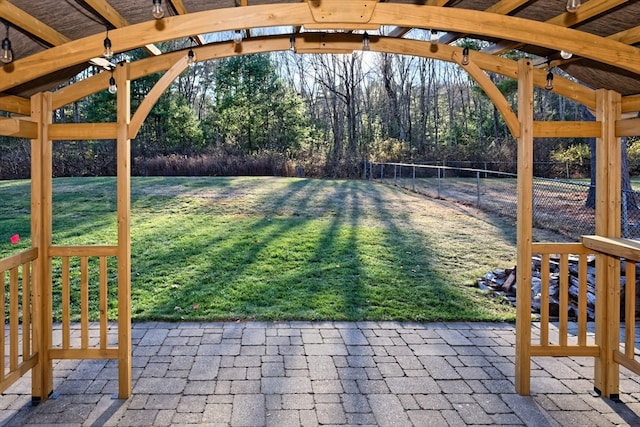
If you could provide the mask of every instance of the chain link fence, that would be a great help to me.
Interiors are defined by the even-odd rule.
[[[516,174],[482,169],[416,164],[394,163],[373,163],[367,163],[365,169],[367,178],[406,188],[429,197],[447,199],[479,207],[485,211],[500,215],[515,220],[517,215],[517,183]],[[533,221],[534,227],[550,230],[577,240],[581,234],[595,234],[595,212],[593,208],[588,208],[586,204],[591,184],[559,179],[533,178]],[[640,195],[636,190],[622,193],[621,226],[623,237],[630,238],[640,238],[640,205],[635,201],[640,200]]]

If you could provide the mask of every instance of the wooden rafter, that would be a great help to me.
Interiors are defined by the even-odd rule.
[[[579,23],[585,21],[601,14],[628,1],[629,0],[591,0],[582,5],[578,11],[574,13],[570,13],[566,12],[548,20],[544,23],[565,27],[570,27]],[[519,47],[523,45],[522,43],[514,42],[510,40],[504,40],[482,50],[486,53],[497,55]]]
[[[407,27],[395,27],[388,35],[391,37],[402,37],[414,28]],[[431,6],[442,7],[446,5],[450,0],[427,0],[424,5]]]
[[[92,9],[116,28],[122,28],[128,26],[129,22],[116,10],[111,5],[107,0],[84,0]],[[143,47],[151,54],[154,55],[159,55],[162,53],[154,44],[148,44]]]
[[[515,10],[530,0],[501,0],[496,3],[485,10],[487,12],[499,14],[506,15]],[[453,33],[449,32],[441,36],[438,43],[448,44],[456,40],[465,36],[465,34],[459,33]]]
[[[168,0],[173,6],[176,11],[179,15],[184,15],[188,13],[188,12],[184,4],[183,0]],[[203,37],[203,36],[199,34],[192,36],[192,37],[198,45],[202,45],[206,44],[206,42]]]
[[[7,1],[0,1],[0,17],[6,21],[11,23],[25,32],[53,46],[59,46],[72,40],[70,39],[31,15]]]

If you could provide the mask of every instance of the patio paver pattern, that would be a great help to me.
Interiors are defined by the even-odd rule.
[[[23,378],[0,397],[0,425],[105,426],[305,426],[328,425],[432,426],[489,425],[572,426],[640,425],[640,379],[622,367],[620,402],[592,396],[593,358],[533,358],[531,397],[518,396],[514,388],[515,325],[498,323],[300,322],[151,323],[133,324],[133,395],[127,400],[117,399],[117,362],[109,360],[54,361],[54,380],[56,397],[30,407],[30,379]]]

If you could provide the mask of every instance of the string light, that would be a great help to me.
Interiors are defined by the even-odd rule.
[[[462,53],[462,57],[461,64],[465,66],[469,64],[469,49],[468,47],[464,47]]]
[[[553,82],[554,78],[554,76],[552,72],[550,70],[547,74],[546,78],[546,82],[545,89],[549,91],[552,90],[553,90],[554,86]]]
[[[560,54],[561,58],[565,60],[566,60],[570,59],[573,55],[572,53],[562,50],[561,49]]]
[[[161,0],[153,0],[152,15],[155,19],[162,19],[164,16],[164,11],[161,5]]]
[[[111,94],[116,94],[117,90],[117,85],[115,79],[112,74],[109,80],[108,92]]]
[[[296,48],[296,39],[295,35],[291,35],[289,39],[290,45],[290,50],[295,52]]]
[[[188,52],[188,64],[191,65],[195,64],[196,60],[196,57],[194,52],[191,48]]]
[[[567,0],[566,8],[567,12],[572,13],[574,13],[580,8],[581,4],[581,0]]]
[[[0,55],[0,60],[3,64],[7,64],[13,62],[13,53],[11,45],[11,42],[9,38],[9,24],[5,24],[6,26],[6,36],[3,40],[1,46],[2,49]]]
[[[109,60],[114,56],[114,54],[112,48],[112,44],[110,39],[108,36],[108,28],[106,37],[103,42],[104,48],[103,57]]]
[[[439,40],[439,38],[438,31],[433,29],[432,29],[430,33],[430,43],[433,45],[437,44]]]
[[[233,40],[236,45],[238,45],[242,43],[243,38],[242,34],[240,30],[235,30]]]
[[[365,31],[363,35],[362,42],[362,50],[365,51],[369,51],[370,49],[370,41],[368,33]]]

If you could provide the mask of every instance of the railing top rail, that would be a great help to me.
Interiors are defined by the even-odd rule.
[[[497,175],[501,175],[505,176],[516,177],[517,175],[512,173],[504,172],[492,171],[483,169],[467,168],[445,166],[431,165],[420,164],[412,163],[403,163],[381,162],[371,162],[371,164],[376,165],[384,165],[403,166],[421,168],[430,169],[434,169],[453,170],[470,172],[487,173],[491,173]]]
[[[57,257],[65,257],[73,256],[71,257],[94,256],[118,256],[118,246],[93,246],[89,245],[87,246],[53,246],[49,248],[49,255]]]
[[[32,248],[25,251],[3,259],[0,259],[0,272],[6,271],[28,262],[35,260],[38,256],[38,248]]]

